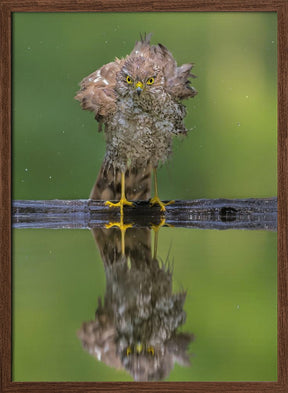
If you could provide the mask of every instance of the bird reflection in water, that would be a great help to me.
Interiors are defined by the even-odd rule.
[[[186,315],[183,309],[186,294],[183,290],[177,293],[173,293],[172,265],[169,260],[161,261],[157,258],[157,244],[152,253],[151,242],[151,230],[146,228],[131,228],[127,229],[125,240],[125,251],[124,256],[121,244],[121,231],[117,228],[109,229],[92,229],[104,265],[106,278],[106,291],[103,302],[100,297],[95,315],[95,320],[83,323],[78,335],[85,349],[99,360],[114,368],[127,370],[136,381],[158,381],[167,378],[176,363],[185,366],[190,365],[188,347],[194,335],[176,331],[185,321]]]

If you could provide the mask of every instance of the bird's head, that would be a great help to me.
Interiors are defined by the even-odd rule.
[[[128,94],[141,99],[142,95],[152,94],[159,90],[162,86],[164,82],[164,78],[162,73],[158,66],[149,59],[142,56],[137,57],[132,57],[127,59],[117,77],[117,89],[120,94],[124,96]]]

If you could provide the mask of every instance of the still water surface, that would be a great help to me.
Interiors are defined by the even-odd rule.
[[[126,257],[122,256],[119,229],[70,230],[66,229],[14,229],[13,236],[13,381],[123,381],[146,380],[187,381],[272,381],[277,379],[277,236],[276,232],[232,230],[221,231],[163,227],[160,231],[156,250],[153,230],[146,229],[128,229],[126,233],[125,251]]]

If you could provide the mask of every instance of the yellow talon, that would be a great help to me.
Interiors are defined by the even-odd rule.
[[[118,203],[114,203],[110,201],[106,201],[105,204],[106,205],[110,207],[120,207],[120,213],[122,217],[123,215],[123,209],[124,205],[133,206],[133,203],[127,200],[125,196],[125,174],[123,171],[121,174],[121,198]]]
[[[165,218],[162,217],[160,223],[157,225],[152,225],[151,228],[155,231],[153,232],[158,232],[160,229],[162,227],[166,225],[167,225],[166,222]]]
[[[105,226],[108,230],[109,229],[113,227],[117,227],[120,229],[121,233],[121,251],[123,256],[125,256],[125,234],[127,229],[133,227],[133,225],[131,224],[124,224],[123,219],[123,215],[121,214],[120,218],[120,222],[109,222],[109,224],[105,224]]]
[[[150,200],[150,204],[152,205],[157,204],[160,206],[161,210],[162,211],[166,211],[165,205],[166,206],[175,203],[175,201],[174,200],[170,201],[167,203],[163,203],[160,199],[158,195],[158,191],[157,176],[156,168],[153,169],[154,175],[154,188],[155,196]]]
[[[109,229],[113,227],[118,227],[121,231],[125,231],[129,228],[130,228],[134,226],[131,224],[125,224],[121,223],[121,221],[119,222],[109,222],[109,224],[105,224],[105,228]]]
[[[115,203],[114,203],[110,201],[106,201],[105,204],[106,205],[110,207],[120,207],[125,205],[132,206],[133,204],[134,203],[129,201],[125,198],[121,198],[119,202]]]
[[[160,206],[161,210],[162,211],[166,211],[166,210],[165,206],[175,203],[175,202],[176,201],[172,200],[166,203],[163,203],[158,196],[154,196],[150,201],[151,206],[152,205],[157,204]]]

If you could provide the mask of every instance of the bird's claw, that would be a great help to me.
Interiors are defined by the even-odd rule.
[[[120,207],[120,208],[124,206],[125,205],[129,206],[133,206],[133,202],[129,201],[125,198],[121,198],[119,202],[115,203],[114,203],[110,201],[106,201],[105,204],[106,206],[113,207]]]
[[[124,231],[124,232],[129,228],[133,227],[133,225],[131,224],[124,224],[124,223],[120,221],[121,222],[109,222],[109,224],[105,224],[105,228],[108,229],[112,228],[113,227],[117,227],[122,231],[120,232]]]
[[[152,225],[151,227],[154,232],[158,232],[160,229],[162,227],[166,225],[166,221],[165,218],[162,218],[159,224],[157,225]]]
[[[160,207],[161,211],[166,211],[166,207],[165,206],[175,203],[175,202],[176,201],[172,200],[166,203],[162,202],[158,196],[154,196],[150,201],[150,204],[153,205],[158,204]]]
[[[151,225],[151,229],[155,232],[158,232],[160,229],[161,228],[165,226],[168,227],[174,227],[173,225],[169,224],[166,223],[166,219],[163,217],[162,216],[160,223],[157,225]]]
[[[120,229],[121,233],[121,250],[122,256],[125,256],[125,237],[126,231],[129,227],[130,228],[134,226],[131,224],[124,224],[123,220],[123,216],[121,214],[120,221],[121,222],[110,222],[107,224],[105,224],[105,228],[108,229],[112,228],[113,227],[117,227]]]

